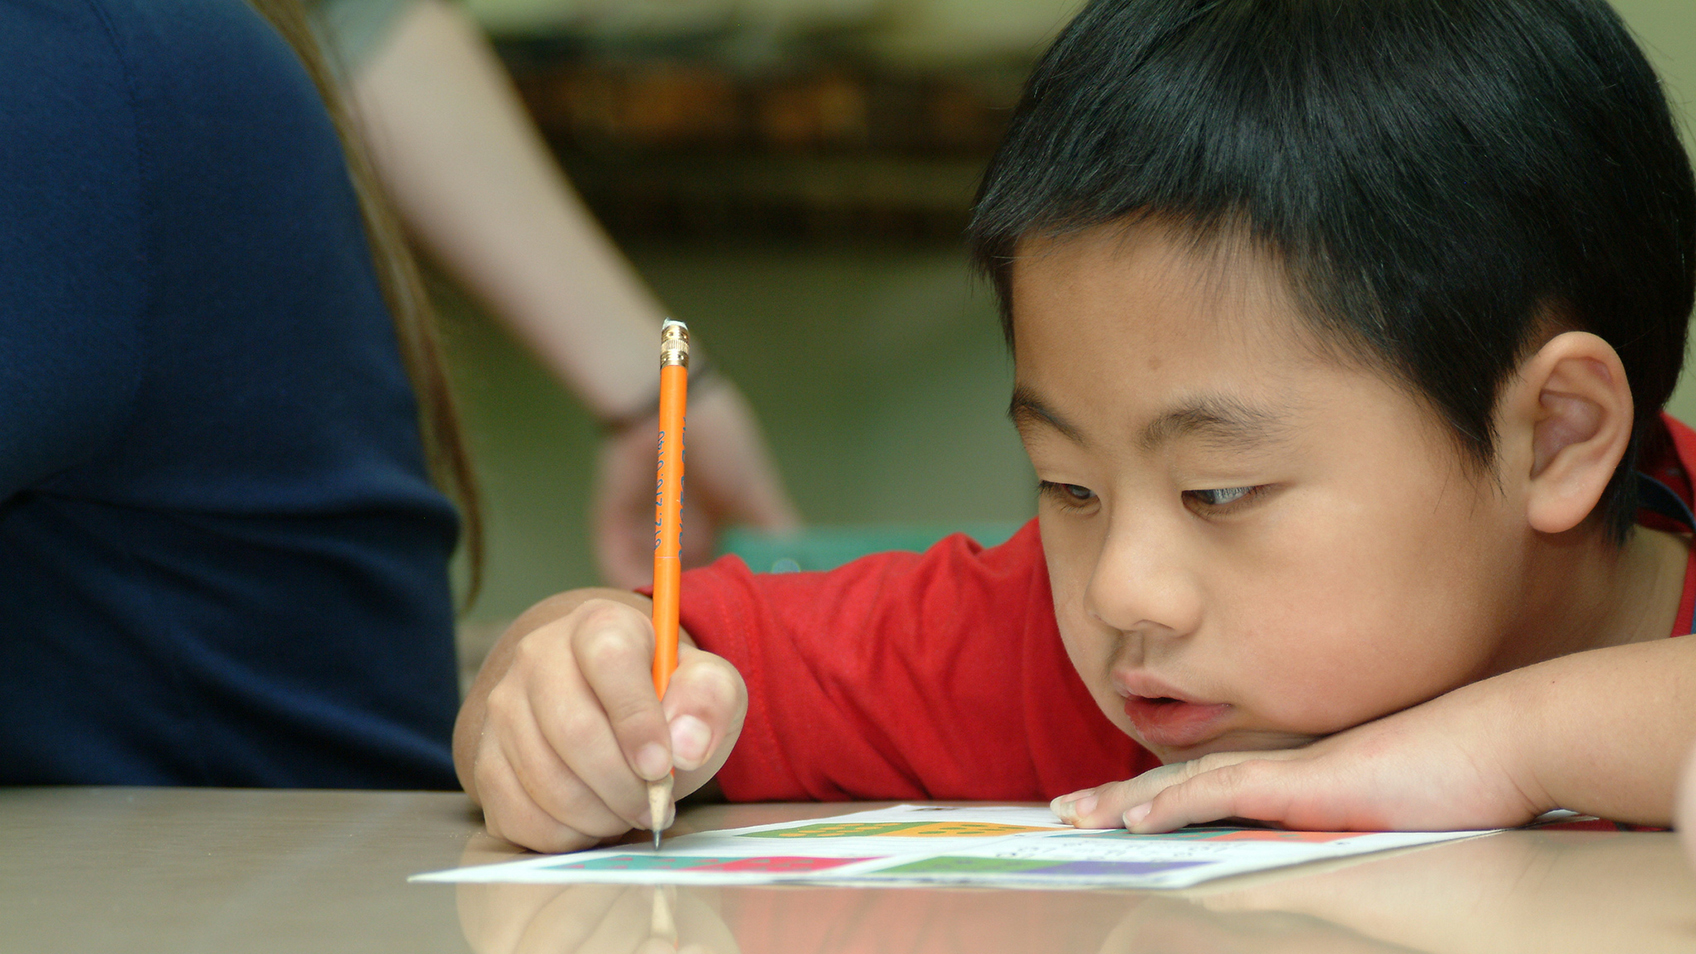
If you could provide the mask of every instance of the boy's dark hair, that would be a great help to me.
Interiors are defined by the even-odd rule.
[[[1622,540],[1636,511],[1635,462],[1681,370],[1695,278],[1696,186],[1657,78],[1616,14],[1601,0],[1094,0],[1062,33],[1030,78],[1005,140],[983,179],[970,231],[975,261],[996,283],[1011,344],[1011,272],[1020,239],[1144,217],[1179,223],[1201,241],[1241,234],[1279,261],[1320,339],[1388,371],[1446,418],[1468,458],[1482,465],[1495,459],[1494,408],[1500,387],[1550,330],[1590,330],[1619,351],[1637,404],[1634,439],[1602,502],[1611,531]]]

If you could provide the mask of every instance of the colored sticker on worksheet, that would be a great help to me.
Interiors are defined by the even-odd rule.
[[[611,870],[646,871],[679,871],[763,873],[806,872],[823,870],[865,860],[860,858],[768,857],[709,857],[676,855],[628,854],[552,866],[556,870],[606,871]]]
[[[785,839],[883,837],[913,837],[917,838],[938,837],[997,837],[1030,832],[1051,832],[1057,829],[983,822],[846,822],[842,823],[824,823],[774,830],[743,833],[742,837]]]
[[[1360,837],[1359,832],[1315,832],[1260,829],[1206,828],[1202,829],[1185,829],[1161,834],[1137,834],[1122,830],[1080,833],[1078,837],[1121,840],[1183,840],[1217,842],[1233,842],[1298,843],[1316,844]]]
[[[745,858],[717,866],[715,870],[727,872],[761,872],[766,873],[807,872],[820,871],[868,860],[864,858],[774,857]]]
[[[1010,858],[941,856],[881,870],[876,875],[893,874],[911,875],[998,874],[1018,874],[1051,876],[1114,877],[1140,876],[1205,864],[1198,861],[1110,861],[1088,860],[1058,861]]]

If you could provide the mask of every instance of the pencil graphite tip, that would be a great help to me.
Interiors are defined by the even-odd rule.
[[[661,830],[657,826],[652,833],[653,847],[656,852],[660,850],[662,837]]]

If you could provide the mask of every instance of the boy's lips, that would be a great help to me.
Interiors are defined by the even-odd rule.
[[[1204,742],[1215,733],[1217,723],[1232,708],[1227,704],[1196,704],[1168,698],[1149,698],[1132,695],[1125,701],[1124,710],[1145,742],[1151,745],[1173,748],[1185,748]]]
[[[1232,707],[1228,704],[1200,702],[1183,696],[1177,691],[1149,677],[1138,674],[1124,674],[1115,680],[1121,695],[1125,697],[1124,710],[1144,742],[1150,745],[1171,748],[1186,748],[1205,741],[1217,733],[1219,723]]]

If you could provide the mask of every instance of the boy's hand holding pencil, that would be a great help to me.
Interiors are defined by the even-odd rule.
[[[695,648],[685,632],[679,635],[677,666],[662,702],[655,694],[652,672],[654,637],[649,600],[621,590],[578,590],[542,602],[516,621],[492,652],[455,727],[455,765],[466,792],[483,808],[489,833],[539,851],[569,851],[588,847],[636,828],[652,828],[647,786],[676,768],[674,797],[682,798],[714,777],[738,738],[748,703],[742,676],[724,659]]]
[[[455,728],[455,763],[463,787],[483,807],[489,833],[544,852],[574,850],[638,827],[651,829],[656,851],[679,798],[690,793],[714,775],[737,739],[746,710],[746,691],[739,673],[723,659],[695,649],[679,625],[684,442],[689,346],[687,327],[669,319],[661,330],[661,374],[654,535],[654,585],[652,601],[622,592],[579,591],[542,603],[520,618],[492,653],[470,695],[474,701],[489,687],[483,705],[468,701]]]

